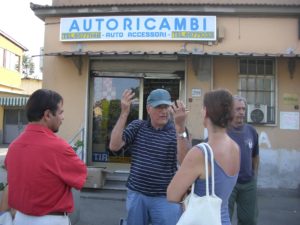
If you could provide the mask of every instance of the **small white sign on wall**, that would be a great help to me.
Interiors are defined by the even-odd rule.
[[[280,129],[286,129],[295,130],[299,130],[299,112],[280,112]]]
[[[192,97],[201,97],[201,89],[192,89]]]

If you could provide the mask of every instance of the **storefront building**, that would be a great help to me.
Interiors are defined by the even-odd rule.
[[[3,31],[0,29],[0,144],[10,144],[23,130],[28,122],[25,113],[25,106],[30,94],[35,90],[41,87],[42,82],[40,79],[24,78],[22,72],[22,63],[23,55],[27,48],[25,47]]]
[[[300,2],[295,0],[287,0],[279,2],[274,0],[252,1],[242,4],[237,1],[200,1],[193,0],[179,1],[171,0],[157,1],[153,0],[133,1],[53,0],[51,7],[31,4],[31,8],[37,16],[45,22],[45,38],[43,60],[43,87],[53,89],[62,94],[64,98],[65,120],[59,134],[67,140],[73,140],[81,132],[84,145],[83,157],[87,165],[106,169],[112,171],[128,171],[130,166],[130,149],[123,148],[117,153],[111,152],[108,147],[110,133],[119,115],[122,92],[127,88],[134,90],[136,96],[128,122],[137,118],[146,119],[145,100],[149,92],[155,88],[164,88],[171,92],[173,100],[178,99],[185,101],[189,112],[187,125],[195,142],[203,140],[207,136],[201,121],[202,98],[205,92],[216,88],[226,88],[234,94],[240,94],[248,99],[247,122],[252,123],[259,132],[261,161],[259,183],[260,187],[276,187],[297,188],[300,182],[299,174],[300,170],[299,111],[300,59]]]

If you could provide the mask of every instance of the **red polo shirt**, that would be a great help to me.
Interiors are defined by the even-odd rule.
[[[28,124],[24,131],[9,147],[5,160],[5,164],[7,171],[7,177],[9,185],[9,205],[23,213],[30,215],[38,216],[45,215],[51,212],[72,212],[74,207],[73,199],[72,195],[71,188],[81,189],[86,180],[87,172],[86,166],[79,158],[68,143],[54,134],[51,130],[43,126],[35,124]]]

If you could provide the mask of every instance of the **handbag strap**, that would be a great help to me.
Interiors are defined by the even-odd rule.
[[[211,171],[212,187],[212,195],[215,196],[215,179],[214,164],[214,154],[209,144],[207,143],[203,143],[208,150],[210,154],[211,164]]]
[[[209,184],[208,167],[208,157],[207,148],[210,153],[211,168],[211,172],[212,188],[212,196],[215,196],[215,187],[214,170],[214,157],[213,152],[210,146],[206,143],[202,143],[197,145],[199,147],[204,150],[203,151],[205,156],[205,171],[206,189],[206,196],[209,196]],[[192,186],[192,193],[194,193],[194,182]]]

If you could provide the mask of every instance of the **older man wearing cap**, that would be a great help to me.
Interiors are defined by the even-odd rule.
[[[180,163],[187,151],[189,146],[189,142],[186,136],[185,129],[185,122],[187,114],[185,107],[182,101],[176,101],[177,104],[172,104],[169,92],[163,89],[156,89],[151,92],[147,99],[147,112],[149,115],[149,120],[134,120],[125,128],[126,121],[130,111],[130,106],[135,94],[130,90],[125,90],[122,97],[121,104],[121,113],[117,122],[112,131],[110,143],[110,150],[117,151],[125,145],[131,146],[132,158],[130,173],[127,183],[128,192],[126,206],[128,214],[127,219],[127,225],[146,225],[150,223],[153,225],[175,225],[181,214],[181,206],[176,203],[171,203],[166,200],[166,190],[177,169],[177,163]],[[173,115],[173,120],[170,119],[170,110]]]

